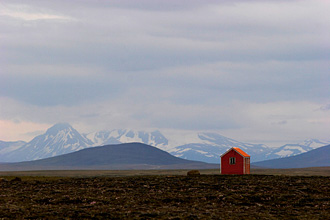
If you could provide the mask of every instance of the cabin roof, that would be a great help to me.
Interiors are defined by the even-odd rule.
[[[233,147],[233,149],[234,149],[243,156],[246,157],[250,157],[250,155],[249,155],[239,148],[237,147]]]
[[[249,155],[239,148],[237,147],[233,147],[231,148],[225,152],[225,153],[221,155],[221,157],[225,155],[233,149],[234,150],[242,156],[245,157],[250,157],[250,155]]]

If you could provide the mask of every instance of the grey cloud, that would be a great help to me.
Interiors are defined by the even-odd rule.
[[[237,0],[233,1],[229,0],[188,0],[174,1],[152,0],[138,0],[140,1],[124,0],[119,1],[113,0],[105,1],[87,0],[83,0],[78,3],[83,7],[87,7],[91,9],[97,9],[104,8],[102,9],[111,8],[117,8],[129,10],[161,11],[186,10],[212,4],[232,4],[243,1],[245,0]],[[40,0],[35,0],[28,3],[37,6],[47,8],[51,8],[64,11],[71,12],[71,13],[75,11],[74,8],[77,8],[77,3],[70,1],[61,1],[47,2]],[[20,0],[13,0],[9,2],[22,4],[22,1]],[[254,0],[257,1],[262,1],[260,0]],[[274,1],[276,0],[269,0]]]
[[[38,131],[28,132],[21,135],[29,136],[34,137],[35,137],[44,133],[46,131],[42,130],[36,130]]]
[[[283,120],[281,121],[270,123],[273,125],[284,125],[288,123],[287,120]]]
[[[241,126],[230,119],[218,118],[211,118],[203,116],[194,119],[178,118],[165,118],[159,119],[161,118],[156,118],[152,120],[152,127],[157,127],[165,129],[172,128],[180,129],[185,130],[215,130],[236,129],[241,128]]]
[[[85,102],[90,101],[94,102],[113,97],[117,95],[124,88],[118,88],[115,83],[107,82],[101,82],[97,80],[87,80],[89,79],[82,80],[77,77],[60,77],[56,78],[50,77],[45,74],[45,76],[23,77],[18,78],[4,75],[0,75],[0,92],[1,96],[13,98],[24,102],[36,105],[43,106],[65,105],[69,106],[76,105]]]
[[[92,113],[88,114],[81,114],[80,117],[83,118],[94,118],[99,117],[102,115],[95,113]]]
[[[329,111],[330,109],[330,104],[326,104],[328,105],[321,106],[320,110],[321,109],[323,111]]]
[[[105,65],[116,70],[136,70],[153,69],[169,66],[188,65],[198,63],[204,63],[220,61],[287,60],[313,60],[323,58],[330,55],[317,38],[320,34],[316,31],[315,36],[297,44],[296,39],[305,36],[300,32],[307,27],[300,27],[298,33],[294,32],[287,36],[286,27],[285,21],[281,21],[276,34],[270,32],[274,28],[265,21],[260,27],[253,21],[241,24],[230,19],[222,21],[222,13],[205,16],[208,11],[201,11],[198,17],[189,11],[183,14],[172,12],[159,16],[155,14],[143,14],[143,11],[137,11],[121,17],[121,13],[129,13],[129,11],[116,11],[114,15],[99,7],[98,10],[103,10],[104,14],[91,10],[94,17],[89,21],[88,12],[85,19],[81,13],[85,11],[75,10],[81,21],[69,24],[36,22],[34,26],[25,29],[25,38],[31,40],[21,47],[14,46],[10,47],[10,39],[8,50],[17,51],[10,61],[39,62],[52,63],[79,63],[83,62],[95,65]],[[214,37],[211,41],[202,34]],[[55,25],[56,29],[49,29],[50,25]],[[82,6],[85,10],[89,10],[86,4]],[[100,20],[105,20],[109,21],[100,24]],[[309,28],[315,27],[312,22]],[[118,22],[111,22],[114,18]],[[203,20],[198,22],[198,18]]]

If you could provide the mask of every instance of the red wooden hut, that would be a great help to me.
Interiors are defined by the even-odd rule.
[[[250,156],[238,147],[233,147],[227,151],[222,155],[221,156],[221,166],[220,171],[221,169],[221,174],[250,174]]]

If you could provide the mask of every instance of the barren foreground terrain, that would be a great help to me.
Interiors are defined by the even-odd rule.
[[[58,177],[22,177],[22,179],[11,177],[0,180],[0,219],[19,219],[23,218],[36,219],[54,218],[59,219],[72,218],[117,219],[174,219],[178,218],[197,219],[259,219],[286,219],[290,218],[309,219],[330,219],[330,177],[312,176],[283,176],[261,175],[232,176],[212,175],[190,176],[171,176],[164,175],[160,176],[99,177],[80,178]]]

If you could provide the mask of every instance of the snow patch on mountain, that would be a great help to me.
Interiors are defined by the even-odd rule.
[[[281,150],[280,152],[274,153],[277,155],[281,157],[288,157],[286,156],[291,155],[295,152],[288,150]]]
[[[315,139],[308,139],[298,144],[300,145],[308,147],[311,149],[315,149],[326,145],[330,144],[330,141],[327,141]]]

